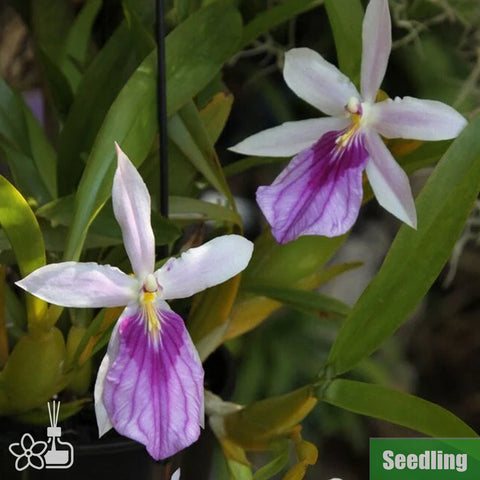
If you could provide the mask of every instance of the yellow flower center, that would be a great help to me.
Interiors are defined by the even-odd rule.
[[[153,338],[157,338],[157,335],[161,329],[161,325],[157,313],[155,306],[155,301],[160,288],[153,274],[149,274],[145,279],[141,295],[140,300],[147,322],[147,329]]]
[[[336,139],[336,143],[339,149],[347,147],[349,143],[358,131],[361,125],[363,111],[362,110],[362,105],[358,99],[352,96],[345,107],[346,114],[351,118],[352,123],[345,133],[340,136]]]

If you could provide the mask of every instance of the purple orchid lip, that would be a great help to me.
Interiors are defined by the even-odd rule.
[[[346,233],[352,226],[359,212],[359,176],[364,168],[378,202],[391,213],[411,227],[416,228],[416,211],[408,178],[384,145],[380,135],[390,138],[405,138],[421,140],[441,140],[455,138],[466,125],[465,118],[449,106],[439,102],[408,97],[374,103],[385,74],[391,47],[391,24],[388,0],[371,0],[366,9],[362,32],[363,48],[361,70],[361,95],[347,77],[317,53],[307,48],[295,48],[285,53],[284,80],[296,95],[331,117],[289,122],[253,135],[230,149],[244,155],[281,157],[296,155],[291,162],[270,186],[258,187],[257,201],[272,229],[272,233],[279,242],[287,242],[308,234],[334,236]],[[312,162],[324,162],[329,155],[317,152],[320,141],[344,127],[351,134],[338,141],[345,147],[352,141],[355,146],[338,161],[345,162],[335,175],[324,165],[315,166]],[[353,173],[352,168],[360,151],[366,151],[366,161]],[[310,178],[318,179],[314,187]],[[362,146],[357,145],[360,137]]]
[[[159,331],[153,333],[144,327],[146,323],[145,315],[138,312],[121,320],[118,335],[118,352],[110,367],[104,383],[103,402],[113,425],[119,433],[145,444],[150,455],[156,460],[167,458],[197,440],[200,433],[200,426],[203,409],[203,369],[181,318],[172,311],[156,309],[155,313],[160,325]]]
[[[313,146],[297,155],[271,186],[259,188],[257,192],[257,202],[268,221],[273,225],[272,233],[279,243],[285,243],[294,240],[300,236],[313,234],[329,236],[335,236],[346,228],[350,228],[357,217],[362,198],[362,172],[368,159],[368,153],[364,147],[363,135],[345,130],[327,133]],[[342,137],[353,135],[352,139],[342,146]]]
[[[113,182],[112,199],[115,216],[120,224],[127,254],[130,260],[135,276],[127,275],[115,267],[93,263],[67,262],[47,265],[35,271],[16,284],[20,287],[50,303],[77,308],[90,308],[126,306],[112,333],[106,354],[100,365],[95,386],[95,409],[100,436],[112,428],[129,437],[145,444],[148,451],[155,459],[163,459],[190,445],[197,439],[204,422],[203,401],[203,368],[197,352],[180,317],[171,310],[165,300],[188,297],[205,289],[224,282],[239,273],[247,266],[253,252],[253,243],[238,235],[227,235],[215,238],[199,247],[188,250],[177,258],[172,258],[158,270],[154,272],[154,239],[150,221],[150,197],[144,181],[128,158],[117,145],[118,165]]]

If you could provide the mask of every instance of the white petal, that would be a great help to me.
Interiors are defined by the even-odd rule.
[[[326,133],[330,131],[343,129],[351,122],[348,118],[320,118],[291,122],[287,122],[281,125],[258,133],[251,136],[229,149],[232,151],[247,155],[279,157],[286,157],[294,155],[314,144],[317,141]]]
[[[180,480],[180,468],[179,468],[172,474],[171,479],[172,480]]]
[[[96,419],[100,437],[109,431],[112,427],[111,423],[105,408],[103,401],[103,396],[105,379],[111,364],[113,363],[117,355],[119,348],[119,339],[118,332],[121,321],[125,318],[131,316],[138,307],[135,304],[127,307],[117,321],[110,338],[107,350],[98,370],[94,391],[94,402]]]
[[[320,54],[308,48],[298,48],[287,51],[285,55],[284,78],[288,86],[301,98],[325,113],[332,116],[344,116],[344,108],[351,97],[359,98],[359,94],[356,88],[350,80],[333,65],[322,58]]]
[[[148,274],[153,272],[155,257],[155,245],[153,231],[151,225],[151,201],[146,185],[137,170],[117,144],[116,144],[118,164],[114,179],[112,193],[112,199],[115,216],[122,230],[125,248],[130,260],[134,273],[139,279],[143,279]]]
[[[42,267],[36,270],[22,280],[15,284],[34,295],[50,303],[67,307],[82,308],[116,307],[125,305],[138,295],[139,285],[137,280],[127,275],[117,268],[109,265],[101,265],[93,263],[63,262]]]
[[[404,138],[422,140],[443,140],[455,138],[465,126],[467,122],[465,118],[453,108],[441,102],[432,100],[422,100],[410,97],[405,97],[401,99],[397,97],[393,100],[389,99],[371,106],[370,114],[372,119],[370,126],[387,138]]]
[[[392,40],[391,35],[391,22],[389,8],[387,0],[371,0],[368,5],[364,18],[362,35],[363,41],[363,46],[361,72],[361,91],[363,100],[367,102],[373,102],[375,99],[385,74],[391,49]]]
[[[380,205],[395,216],[413,228],[416,228],[417,222],[415,206],[409,182],[408,177],[401,167],[397,163],[379,136],[379,135],[371,131],[366,133],[365,138],[366,146],[370,156],[370,160],[367,164],[366,169],[367,176],[374,193]]]
[[[253,251],[253,243],[238,235],[225,235],[214,239],[199,247],[190,249],[177,258],[172,258],[155,273],[158,283],[163,289],[163,299],[174,299],[188,297],[205,289],[224,282],[244,270],[248,264]]]

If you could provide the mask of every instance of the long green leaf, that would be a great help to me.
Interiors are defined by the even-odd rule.
[[[272,451],[273,457],[271,461],[264,465],[255,472],[253,476],[253,480],[268,480],[273,477],[277,474],[281,472],[287,465],[289,460],[290,452],[290,447],[289,442],[285,440],[286,441],[279,442]]]
[[[342,379],[336,379],[331,382],[326,389],[319,394],[319,399],[336,406],[353,412],[384,420],[401,425],[433,437],[477,437],[477,433],[451,412],[433,403],[406,393],[389,389],[383,386]]]
[[[120,93],[109,111],[99,132],[76,194],[74,215],[66,245],[64,256],[64,260],[78,260],[86,237],[88,228],[91,223],[111,194],[111,188],[115,165],[115,155],[114,142],[117,141],[130,157],[133,162],[138,165],[146,156],[151,146],[156,129],[155,114],[155,71],[156,53],[152,52],[144,61],[127,83]]]
[[[241,218],[236,212],[224,206],[186,197],[169,196],[169,209],[170,219],[180,225],[198,222],[204,222],[210,220],[231,222],[240,226],[241,224]]]
[[[370,354],[402,324],[427,292],[445,264],[457,239],[461,232],[480,188],[480,116],[477,116],[455,141],[440,161],[417,199],[418,228],[417,232],[404,224],[400,230],[379,272],[362,295],[342,327],[329,355],[328,362],[337,375],[352,368],[361,360]]]
[[[135,71],[146,56],[154,47],[150,37],[134,23],[128,26],[124,21],[115,32],[87,70],[78,88],[75,99],[67,118],[59,139],[59,169],[58,173],[60,192],[61,196],[74,192],[97,134],[112,104],[127,80]]]
[[[362,31],[363,9],[360,0],[325,0],[325,5],[330,23],[333,32],[340,70],[357,84],[359,83],[360,75],[360,69],[362,50]]]
[[[44,244],[42,235],[37,220],[30,207],[19,191],[14,188],[3,176],[0,176],[0,223],[12,246],[21,275],[25,276],[40,267],[45,265],[46,261]],[[46,303],[35,297],[28,295],[27,307],[30,321],[39,320],[42,316],[46,307]]]
[[[194,13],[167,36],[166,43],[167,81],[168,88],[167,109],[169,117],[175,113],[205,87],[215,76],[224,64],[237,49],[242,35],[242,26],[241,17],[237,9],[228,1],[219,0]]]
[[[33,197],[37,203],[42,204],[56,197],[56,165],[55,152],[45,136],[44,132],[21,97],[15,92],[0,78],[0,151],[4,160],[8,163],[17,187],[25,197]]]
[[[350,311],[350,307],[343,302],[332,297],[312,291],[307,291],[295,289],[278,288],[272,287],[262,286],[250,288],[246,290],[253,293],[277,300],[283,304],[307,313],[321,316],[330,315],[337,317],[345,317]]]
[[[189,160],[195,167],[208,181],[213,186],[228,199],[230,204],[233,205],[233,198],[227,183],[216,153],[197,109],[193,101],[191,101],[179,110],[180,111],[169,119],[168,128],[169,138]]]
[[[273,238],[270,231],[265,231],[255,242],[255,249],[251,260],[247,268],[242,275],[242,284],[245,289],[263,286],[285,288],[294,286],[299,281],[319,270],[333,255],[343,243],[345,236],[332,238],[317,236],[304,236],[295,241],[280,245]]]

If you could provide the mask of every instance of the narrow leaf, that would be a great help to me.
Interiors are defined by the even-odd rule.
[[[277,300],[286,305],[304,312],[315,315],[326,316],[331,316],[343,318],[350,312],[350,307],[343,302],[332,297],[312,291],[307,291],[295,289],[286,289],[263,286],[259,287],[253,287],[248,291]]]
[[[211,220],[222,222],[230,222],[240,226],[242,220],[236,212],[224,206],[187,197],[171,196],[169,199],[169,218],[176,223],[180,224],[186,224]]]
[[[477,433],[452,413],[436,404],[403,392],[392,390],[383,386],[342,379],[337,379],[332,381],[320,395],[320,399],[328,403],[350,411],[395,423],[433,437],[477,437]]]
[[[58,175],[61,196],[74,192],[97,134],[112,104],[127,80],[134,72],[146,56],[154,48],[150,37],[135,24],[128,26],[124,21],[117,29],[85,73],[76,93],[75,100],[70,110],[59,139],[59,170]]]
[[[282,245],[278,244],[271,235],[270,231],[267,231],[255,240],[255,247],[252,259],[243,274],[242,282],[245,288],[251,288],[261,286],[277,287],[281,288],[290,287],[300,280],[317,271],[329,260],[342,244],[346,237],[344,236],[332,238],[317,236],[304,236],[295,241]]]
[[[189,160],[202,175],[207,179],[210,184],[226,197],[231,205],[233,205],[233,198],[227,183],[217,156],[195,104],[191,101],[184,106],[180,111],[169,119],[168,128],[169,138]]]
[[[42,129],[19,94],[10,89],[8,85],[0,77],[0,151],[4,160],[8,163],[18,189],[27,197],[33,197],[38,203],[42,204],[56,197],[56,161],[55,154]]]
[[[360,70],[362,51],[362,24],[364,11],[360,0],[325,0],[325,5],[335,41],[339,66],[341,71],[356,83],[358,84],[360,77]]]
[[[214,145],[220,136],[224,128],[233,104],[233,96],[226,92],[218,92],[200,112],[201,118],[209,137],[211,144]]]
[[[40,267],[45,265],[46,261],[44,244],[42,235],[36,218],[27,202],[23,197],[4,177],[0,176],[0,223],[13,249],[20,272],[23,277]],[[30,321],[37,321],[41,319],[46,308],[46,303],[37,298],[27,294],[27,305]]]

